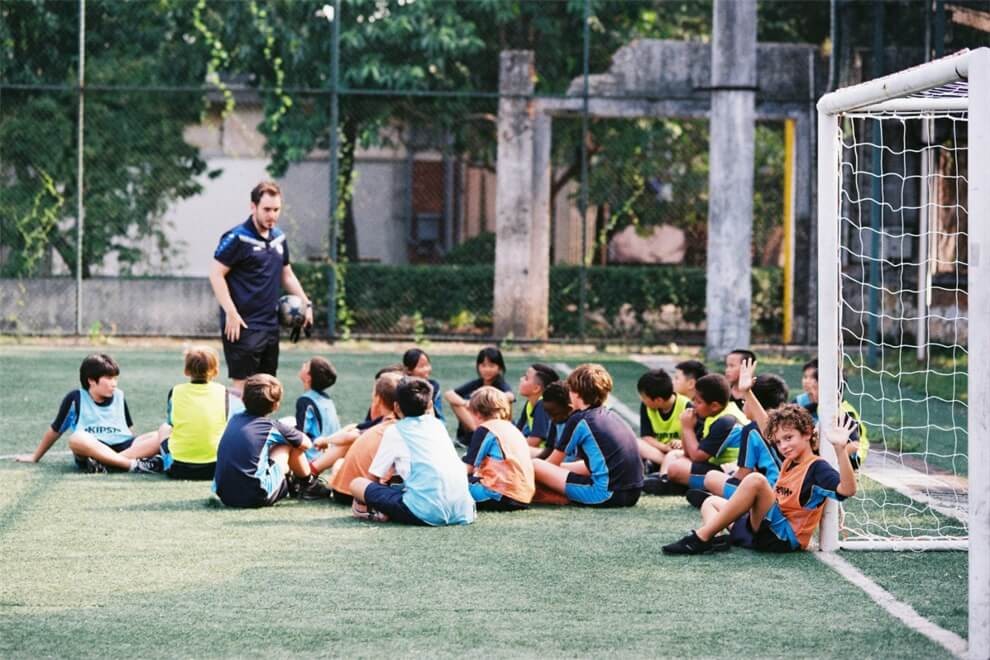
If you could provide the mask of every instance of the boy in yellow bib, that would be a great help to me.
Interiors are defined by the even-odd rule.
[[[681,449],[681,427],[680,416],[691,403],[687,397],[676,393],[670,376],[664,369],[653,369],[640,376],[637,387],[641,401],[640,412],[640,428],[639,449],[641,458],[655,464],[659,467],[668,452]]]
[[[233,397],[223,385],[213,382],[219,372],[219,359],[216,350],[206,346],[193,346],[186,351],[184,357],[184,372],[190,382],[174,386],[168,393],[166,421],[160,428],[161,454],[165,473],[172,478],[195,480],[212,480],[214,475],[217,447],[231,413],[244,409],[239,399]]]

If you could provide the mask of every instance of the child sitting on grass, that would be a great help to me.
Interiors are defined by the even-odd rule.
[[[432,414],[440,420],[444,421],[442,401],[442,393],[438,381],[431,378],[432,372],[432,363],[426,352],[418,348],[412,348],[403,353],[402,364],[406,375],[424,379],[429,383],[432,389],[431,397],[432,403]]]
[[[381,522],[390,520],[406,524],[438,526],[472,523],[476,516],[476,507],[469,491],[465,471],[442,422],[431,413],[434,390],[428,381],[422,378],[406,377],[397,386],[395,412],[400,419],[385,431],[369,471],[376,481],[361,477],[355,478],[350,485],[355,517]],[[392,488],[384,483],[392,471],[403,480],[401,488]]]
[[[860,415],[853,405],[843,398],[840,403],[840,409],[843,415],[856,420],[858,424],[850,439],[850,443],[847,448],[854,469],[858,469],[868,456],[869,444],[866,425],[860,421]],[[805,364],[802,371],[802,387],[804,391],[794,399],[794,403],[805,408],[816,422],[818,421],[818,395],[819,391],[818,372],[818,361],[816,357]]]
[[[520,378],[519,388],[520,396],[525,398],[525,404],[516,423],[517,427],[527,439],[532,455],[537,455],[541,453],[538,449],[541,444],[548,446],[547,439],[550,430],[551,422],[543,406],[542,399],[546,387],[559,380],[559,376],[555,370],[546,364],[533,363]]]
[[[215,350],[207,346],[193,346],[184,352],[184,374],[189,378],[189,382],[174,386],[168,393],[167,402],[166,422],[158,429],[161,440],[161,455],[165,473],[172,478],[194,480],[212,480],[214,476],[217,448],[231,411],[231,403],[240,408],[241,402],[231,395],[223,385],[213,382],[219,372],[219,356]]]
[[[637,384],[637,388],[641,402],[640,411],[640,428],[639,449],[641,458],[656,465],[658,469],[667,453],[673,450],[681,449],[681,427],[680,416],[690,403],[689,399],[675,392],[671,377],[662,369],[654,369],[647,372],[641,376]]]
[[[818,441],[814,423],[807,411],[793,404],[786,404],[769,414],[767,433],[773,438],[785,459],[776,485],[772,487],[764,475],[754,471],[745,477],[731,498],[709,497],[702,508],[702,526],[676,542],[662,547],[665,554],[704,554],[730,548],[727,535],[716,537],[718,532],[734,525],[745,525],[746,545],[764,552],[789,552],[807,548],[822,516],[825,499],[830,498],[840,501],[856,493],[855,476],[846,449],[856,422],[848,418],[843,425],[834,427],[828,438],[835,449],[839,467],[838,472],[824,459],[816,456]],[[739,530],[733,529],[733,537]]]
[[[545,412],[549,416],[551,424],[545,446],[536,458],[544,459],[558,466],[563,462],[576,460],[576,456],[565,457],[565,447],[561,444],[566,423],[572,412],[569,391],[564,383],[558,381],[550,384],[545,388],[542,401]]]
[[[344,455],[342,464],[334,470],[330,482],[333,501],[351,506],[353,501],[350,489],[351,482],[358,477],[371,478],[370,467],[386,430],[395,422],[394,407],[396,400],[396,388],[402,377],[399,373],[386,371],[377,376],[373,389],[370,413],[376,422],[364,430],[351,444],[333,442],[322,456],[310,464],[315,475],[333,467],[340,455]]]
[[[463,459],[469,473],[469,490],[479,510],[513,511],[526,508],[532,500],[535,490],[533,466],[528,443],[517,427],[509,420],[511,416],[511,404],[503,393],[492,387],[481,387],[470,398],[469,409],[476,419],[477,428],[471,439],[470,446]]]
[[[744,404],[744,393],[738,388],[739,371],[743,361],[751,363],[755,369],[757,358],[755,353],[748,349],[735,349],[726,355],[724,375],[730,386],[730,399],[741,409]]]
[[[159,446],[158,432],[154,431],[135,437],[130,413],[122,390],[116,389],[120,368],[112,357],[106,354],[91,354],[82,361],[79,371],[80,388],[69,392],[63,399],[56,417],[32,454],[16,455],[17,462],[37,463],[65,432],[70,432],[68,444],[78,468],[89,473],[105,473],[109,470],[149,473],[162,472],[162,462],[158,456]]]
[[[342,430],[334,403],[327,391],[336,383],[337,375],[335,367],[327,360],[317,355],[303,363],[298,374],[299,379],[305,391],[296,401],[295,414],[295,425],[297,429],[307,435],[314,444],[307,452],[307,459],[311,461],[318,457],[320,453],[318,445],[314,442],[319,438],[330,436]]]
[[[708,373],[706,368],[702,362],[695,360],[688,360],[678,363],[675,367],[672,377],[673,388],[676,393],[690,400],[694,399],[696,382]]]
[[[597,364],[586,364],[578,367],[566,379],[574,412],[569,418],[558,446],[564,445],[564,453],[576,456],[577,460],[556,465],[540,459],[533,460],[536,482],[552,492],[565,496],[570,502],[591,506],[606,507],[634,507],[642,491],[643,473],[635,434],[618,415],[603,405],[613,387],[612,378],[605,368]]]
[[[651,477],[647,484],[646,492],[663,495],[684,493],[687,488],[702,489],[705,473],[714,470],[723,471],[722,466],[734,464],[738,456],[742,426],[750,422],[730,399],[730,389],[727,381],[721,374],[709,374],[696,381],[696,393],[691,406],[681,414],[682,440],[682,450],[671,450],[666,454],[658,477]]]
[[[511,388],[504,378],[506,369],[502,353],[497,347],[489,346],[480,350],[476,358],[476,370],[478,377],[465,383],[456,389],[447,391],[444,397],[450,405],[452,410],[459,422],[456,437],[458,444],[467,447],[470,443],[472,435],[477,427],[475,418],[468,409],[468,401],[475,391],[484,386],[492,386],[505,393],[510,404],[514,399]]]
[[[218,448],[213,490],[226,506],[253,508],[271,506],[289,494],[288,477],[291,473],[299,479],[301,490],[313,491],[320,483],[310,472],[305,452],[311,445],[309,438],[292,426],[270,418],[271,414],[279,409],[284,390],[278,379],[267,374],[257,374],[245,379],[243,393],[244,412],[234,415],[229,421]]]

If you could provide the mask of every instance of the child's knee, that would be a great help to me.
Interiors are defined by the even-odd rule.
[[[690,461],[683,459],[677,459],[670,463],[668,467],[668,476],[673,480],[687,480],[690,475]]]
[[[744,487],[760,490],[772,490],[766,477],[762,473],[756,472],[752,472],[744,477],[740,484],[740,488]]]
[[[83,431],[77,431],[70,436],[68,442],[69,449],[74,453],[79,454],[88,447],[93,439],[93,436],[87,432]]]
[[[726,478],[724,473],[712,470],[705,474],[704,481],[704,487],[708,492],[719,494],[721,493]]]

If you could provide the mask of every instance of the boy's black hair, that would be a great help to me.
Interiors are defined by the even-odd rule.
[[[670,375],[663,369],[653,369],[644,373],[639,379],[637,383],[637,389],[640,394],[643,394],[653,399],[657,398],[668,399],[673,395],[673,384]]]
[[[331,387],[337,382],[337,373],[334,367],[328,360],[318,356],[312,358],[309,362],[309,372],[311,380],[311,386],[314,391],[322,392]]]
[[[506,368],[501,351],[496,347],[492,346],[488,346],[479,351],[476,358],[476,369],[483,361],[487,360],[495,364],[499,367],[501,373],[505,374]]]
[[[408,350],[403,354],[402,361],[403,366],[408,370],[411,370],[416,367],[421,357],[425,355],[429,360],[429,356],[421,349],[417,348],[413,348]]]
[[[569,391],[564,383],[560,381],[556,381],[546,386],[543,393],[543,401],[552,403],[566,407],[570,407]]]
[[[89,380],[97,381],[101,378],[107,376],[118,376],[120,372],[119,366],[111,356],[103,353],[88,355],[81,363],[79,373],[79,378],[82,388],[89,391]]]
[[[766,411],[769,411],[777,408],[788,400],[789,396],[789,390],[784,380],[779,376],[772,374],[761,374],[755,377],[752,387],[752,392]]]
[[[723,407],[727,405],[730,397],[730,387],[728,382],[722,374],[712,373],[699,378],[696,382],[695,388],[698,395],[707,403],[720,403]]]
[[[744,360],[748,360],[754,364],[757,362],[757,357],[755,353],[748,349],[744,349],[738,348],[731,351],[730,354],[740,355]]]
[[[426,413],[433,399],[433,388],[427,380],[421,378],[405,376],[399,383],[396,389],[396,400],[404,417],[418,417]]]
[[[814,369],[814,374],[813,376],[817,381],[818,377],[818,358],[813,358],[804,364],[802,368],[802,373],[810,369]]]
[[[688,360],[678,363],[675,367],[675,369],[680,370],[684,376],[697,380],[701,378],[707,374],[707,370],[702,362],[695,360]]]
[[[559,374],[551,367],[543,363],[532,363],[531,367],[536,373],[537,378],[539,379],[544,389],[549,385],[560,380]]]

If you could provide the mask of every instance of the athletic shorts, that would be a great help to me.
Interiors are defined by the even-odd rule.
[[[214,476],[216,464],[215,462],[196,464],[175,460],[169,450],[168,445],[169,439],[167,438],[160,444],[160,453],[163,463],[163,471],[170,477],[175,479],[190,480],[212,480]]]
[[[402,500],[402,490],[376,483],[370,483],[365,490],[364,500],[367,506],[388,516],[390,521],[411,525],[423,526],[428,525],[409,510]]]
[[[792,552],[800,549],[800,545],[789,522],[783,515],[777,504],[774,504],[760,525],[758,529],[753,530],[749,513],[744,513],[733,526],[730,535],[733,544],[754,549],[761,552],[778,553]]]
[[[472,497],[475,501],[477,510],[500,511],[514,511],[528,508],[528,505],[515,500],[483,485],[477,477],[469,477],[469,490]]]
[[[276,376],[279,357],[279,333],[277,329],[269,330],[255,330],[242,328],[238,341],[231,344],[224,335],[223,342],[224,354],[228,369],[228,376],[232,379],[242,380],[254,374],[263,373]]]
[[[112,445],[106,445],[116,453],[120,453],[130,448],[133,444],[134,438],[132,438],[120,443]],[[80,470],[87,470],[90,458],[74,455],[75,463]]]
[[[616,491],[609,491],[606,486],[594,484],[590,476],[570,472],[567,477],[565,488],[565,496],[574,503],[594,507],[608,508],[633,506],[637,503],[641,493],[641,488]]]
[[[691,462],[691,474],[690,472],[688,487],[695,489],[704,489],[704,476],[711,471],[723,471],[720,466],[706,461],[707,462]]]

